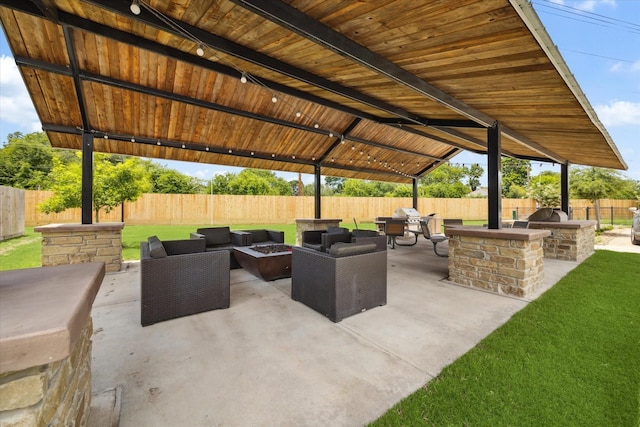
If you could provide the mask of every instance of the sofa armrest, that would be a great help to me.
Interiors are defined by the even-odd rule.
[[[284,243],[284,231],[271,230],[267,230],[269,237],[270,240],[279,243]]]

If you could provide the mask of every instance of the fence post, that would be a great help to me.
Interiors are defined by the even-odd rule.
[[[614,223],[614,210],[613,206],[610,206],[610,214],[611,224],[613,227]]]
[[[587,207],[585,208],[586,214],[586,220],[589,220],[589,207]]]

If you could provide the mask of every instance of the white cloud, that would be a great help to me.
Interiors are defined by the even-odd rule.
[[[17,66],[12,57],[4,55],[0,57],[0,120],[6,133],[17,131],[27,133],[41,130],[41,125],[30,97],[27,91]]]
[[[600,6],[601,5],[606,4],[610,5],[615,6],[616,3],[615,0],[597,0],[599,1],[591,0],[586,0],[588,1],[584,1],[577,3],[575,7],[578,9],[591,12],[595,9],[596,5]]]
[[[640,102],[636,102],[613,100],[604,105],[596,105],[594,108],[602,122],[606,126],[613,126],[636,125],[640,127]]]
[[[610,67],[609,71],[614,73],[618,72],[631,73],[639,72],[640,70],[640,61],[636,61],[629,64],[628,64],[621,62],[617,62]]]

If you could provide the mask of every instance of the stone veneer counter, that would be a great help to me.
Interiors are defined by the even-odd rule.
[[[0,272],[0,425],[85,425],[91,397],[90,369],[92,324],[90,314],[92,306],[105,274],[105,266],[102,262],[6,271]]]
[[[544,242],[543,246],[545,259],[547,258],[580,262],[587,258],[594,253],[596,221],[588,220],[572,220],[560,222],[551,222],[533,221],[529,223],[529,229],[543,229],[548,230],[552,233],[544,238]]]
[[[112,223],[82,224],[51,224],[34,228],[34,231],[42,233],[42,266],[50,266],[91,262],[105,262],[106,272],[115,272],[121,270],[122,256],[122,230],[125,224],[119,221]]]
[[[529,295],[544,283],[543,251],[542,247],[543,239],[552,233],[547,230],[517,229],[492,229],[474,226],[455,226],[446,228],[446,233],[449,237],[449,280],[458,284],[521,297]]]

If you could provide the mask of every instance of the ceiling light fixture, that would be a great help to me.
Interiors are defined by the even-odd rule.
[[[141,11],[139,0],[133,0],[131,5],[130,6],[130,11],[135,15],[140,15]]]
[[[201,57],[204,56],[204,45],[200,44],[196,50],[197,55]]]
[[[277,103],[278,100],[276,95],[274,94],[271,99],[271,100],[273,103]]]

